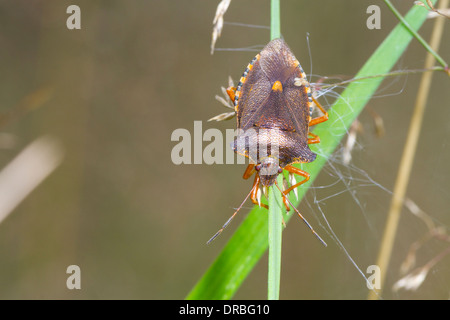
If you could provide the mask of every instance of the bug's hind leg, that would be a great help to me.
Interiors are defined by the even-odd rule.
[[[230,99],[234,104],[235,101],[235,95],[237,88],[233,86],[229,86],[226,90],[227,93]]]
[[[309,137],[307,143],[310,144],[315,144],[320,143],[320,139],[318,135],[311,133],[313,132],[308,132],[308,135],[312,137],[310,139]]]
[[[305,178],[301,181],[293,185],[289,188],[287,190],[283,191],[283,194],[286,195],[293,190],[299,186],[307,182],[310,178],[310,174],[300,169],[290,165],[287,165],[287,166],[283,168],[288,171],[290,173],[299,175]]]

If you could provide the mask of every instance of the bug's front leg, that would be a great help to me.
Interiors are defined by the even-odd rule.
[[[254,164],[249,164],[246,169],[243,175],[243,178],[246,179],[247,179],[252,176],[252,174],[256,171],[255,168],[256,165]]]
[[[252,202],[257,205],[264,208],[268,209],[268,205],[261,203],[261,199],[259,194],[258,196],[259,187],[260,183],[260,179],[259,174],[256,174],[251,193],[250,197]]]

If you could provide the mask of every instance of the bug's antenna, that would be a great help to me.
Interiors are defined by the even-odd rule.
[[[325,241],[320,237],[308,222],[299,211],[291,202],[288,198],[283,192],[278,185],[278,184],[275,180],[275,184],[281,193],[284,199],[288,200],[287,201],[292,207],[303,221],[311,231],[324,246],[327,247],[327,245]]]
[[[252,188],[241,204],[237,209],[225,223],[222,227],[222,228],[217,231],[207,242],[207,244],[211,243],[214,239],[218,237],[222,232],[229,224],[231,221],[242,207],[249,197],[253,190],[253,188]]]

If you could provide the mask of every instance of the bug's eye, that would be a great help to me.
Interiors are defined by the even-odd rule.
[[[280,166],[278,169],[278,173],[282,173],[283,170]]]
[[[259,165],[256,165],[255,169],[256,171],[260,171],[261,167],[261,164],[257,164]]]

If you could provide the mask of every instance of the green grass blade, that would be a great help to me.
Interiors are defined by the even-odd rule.
[[[267,210],[255,206],[250,212],[247,217],[233,235],[218,257],[194,287],[188,295],[187,299],[231,299],[246,277],[256,264],[268,247],[268,227]],[[321,137],[321,143],[315,146],[313,151],[319,154],[314,162],[303,167],[311,174],[311,180],[298,189],[299,201],[291,197],[291,201],[297,206],[310,184],[315,178],[325,163],[328,156],[332,154],[342,138],[346,135],[348,128],[361,111],[382,82],[383,78],[371,78],[352,83],[346,88],[340,97],[329,111],[329,120],[319,126],[313,131]],[[358,73],[357,77],[386,73],[393,67],[403,53],[413,36],[403,25],[399,23],[378,48]],[[413,30],[418,30],[425,20],[427,11],[417,6],[411,9],[405,18]],[[287,224],[291,214],[284,219]],[[310,232],[306,228],[302,232]]]
[[[281,271],[281,260],[282,238],[283,205],[281,193],[275,186],[269,187],[268,196],[268,203],[269,207],[268,214],[268,238],[269,244],[268,267],[268,300],[278,300],[279,298]],[[278,186],[282,186],[283,180],[283,175],[278,175]]]
[[[281,25],[280,20],[281,22],[280,15],[280,0],[271,0],[271,17],[270,34],[270,38],[271,40],[276,39],[281,37]]]
[[[278,189],[273,186],[268,189],[268,200],[269,204],[268,217],[268,238],[269,244],[268,267],[268,300],[278,300],[279,296],[281,273],[281,260],[282,238],[282,210],[280,204],[282,196]],[[273,40],[281,37],[280,8],[280,0],[271,0],[271,40]],[[280,187],[282,184],[282,176],[280,174],[278,179]]]
[[[423,45],[426,50],[432,54],[435,58],[444,68],[448,68],[448,64],[443,60],[438,53],[434,51],[431,47],[414,29],[410,28],[409,24],[401,15],[389,0],[384,0],[384,1],[389,8],[399,20],[403,23],[419,42]]]

